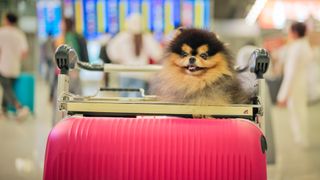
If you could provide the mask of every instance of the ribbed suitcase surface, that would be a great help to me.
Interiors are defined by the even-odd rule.
[[[140,118],[89,118],[76,117],[62,120],[51,132],[48,138],[45,161],[44,180],[192,180],[266,180],[266,158],[261,143],[262,132],[253,123],[239,119],[197,119],[144,117]]]

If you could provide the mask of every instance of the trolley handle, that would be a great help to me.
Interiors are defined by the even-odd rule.
[[[264,49],[260,48],[262,49],[257,49],[252,53],[250,57],[249,64],[250,72],[255,73],[257,77],[257,79],[263,79],[263,75],[267,72],[270,62],[270,56],[266,49]]]
[[[141,88],[112,88],[102,87],[101,86],[100,91],[104,91],[119,92],[139,92],[143,98],[145,95],[145,90]]]
[[[104,65],[102,64],[91,64],[87,62],[77,61],[77,65],[82,69],[88,70],[91,71],[104,71]]]
[[[154,65],[134,66],[127,65],[113,64],[89,64],[91,63],[81,61],[78,56],[76,52],[73,48],[69,46],[64,44],[64,45],[59,46],[56,51],[54,57],[58,67],[60,68],[61,72],[61,74],[68,74],[68,73],[70,69],[74,69],[77,65],[79,68],[91,71],[110,72],[154,72],[158,71],[162,69],[162,66],[158,65]]]
[[[99,64],[92,64],[80,61],[76,51],[72,48],[66,45],[62,45],[57,48],[55,54],[55,58],[57,65],[61,70],[61,74],[68,74],[69,69],[74,69],[76,64],[81,68],[92,71],[98,71],[111,72],[115,71],[136,72],[148,72],[159,71],[162,67],[158,65],[149,65],[137,67],[133,66],[117,65],[107,64],[109,65]],[[256,49],[252,54],[249,61],[249,68],[251,72],[256,74],[258,79],[263,79],[264,74],[268,69],[270,61],[270,57],[268,52],[264,49]]]
[[[111,64],[104,64],[104,72],[156,72],[161,70],[162,68],[162,66],[160,65],[138,65],[140,66],[129,65]]]

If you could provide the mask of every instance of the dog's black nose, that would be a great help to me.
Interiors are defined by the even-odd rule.
[[[194,64],[196,60],[195,57],[190,57],[189,62],[190,64]]]

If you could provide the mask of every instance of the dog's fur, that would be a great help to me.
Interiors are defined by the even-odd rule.
[[[233,60],[223,43],[218,39],[214,33],[204,30],[191,28],[178,30],[178,33],[169,45],[167,51],[164,61],[164,68],[156,75],[151,84],[151,91],[163,101],[174,102],[189,103],[199,105],[214,105],[237,104],[242,104],[249,103],[250,97],[243,90],[236,76],[236,73],[233,67]],[[193,64],[189,61],[192,56],[195,61]]]

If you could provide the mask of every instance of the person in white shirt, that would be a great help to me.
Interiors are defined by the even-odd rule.
[[[131,14],[128,18],[126,22],[126,30],[121,32],[112,39],[109,44],[107,49],[107,53],[113,63],[115,63],[134,66],[145,65],[149,64],[150,58],[156,62],[160,60],[162,56],[162,50],[160,44],[153,38],[152,34],[143,32],[141,15],[137,14]],[[120,74],[120,88],[147,88],[147,83],[145,79],[146,74],[125,72]],[[137,95],[134,93],[121,93],[122,96],[132,97]]]
[[[308,66],[313,59],[313,54],[312,49],[306,37],[305,39],[306,31],[306,26],[304,23],[296,22],[291,25],[289,32],[289,38],[291,41],[287,46],[286,51],[284,55],[283,76],[283,80],[279,91],[277,96],[278,106],[283,107],[288,107],[293,134],[294,141],[299,144],[306,146],[308,145],[307,128],[308,113],[307,112],[307,93],[308,87],[307,80]]]
[[[26,58],[28,51],[28,46],[25,34],[21,30],[17,28],[18,17],[13,13],[9,13],[11,12],[5,14],[2,21],[3,25],[0,29],[0,82],[3,89],[3,93],[2,108],[3,112],[6,113],[6,108],[8,104],[11,105],[17,109],[18,118],[22,118],[29,114],[28,108],[22,106],[17,100],[13,91],[13,86],[16,79],[20,74],[21,62],[22,59]]]

